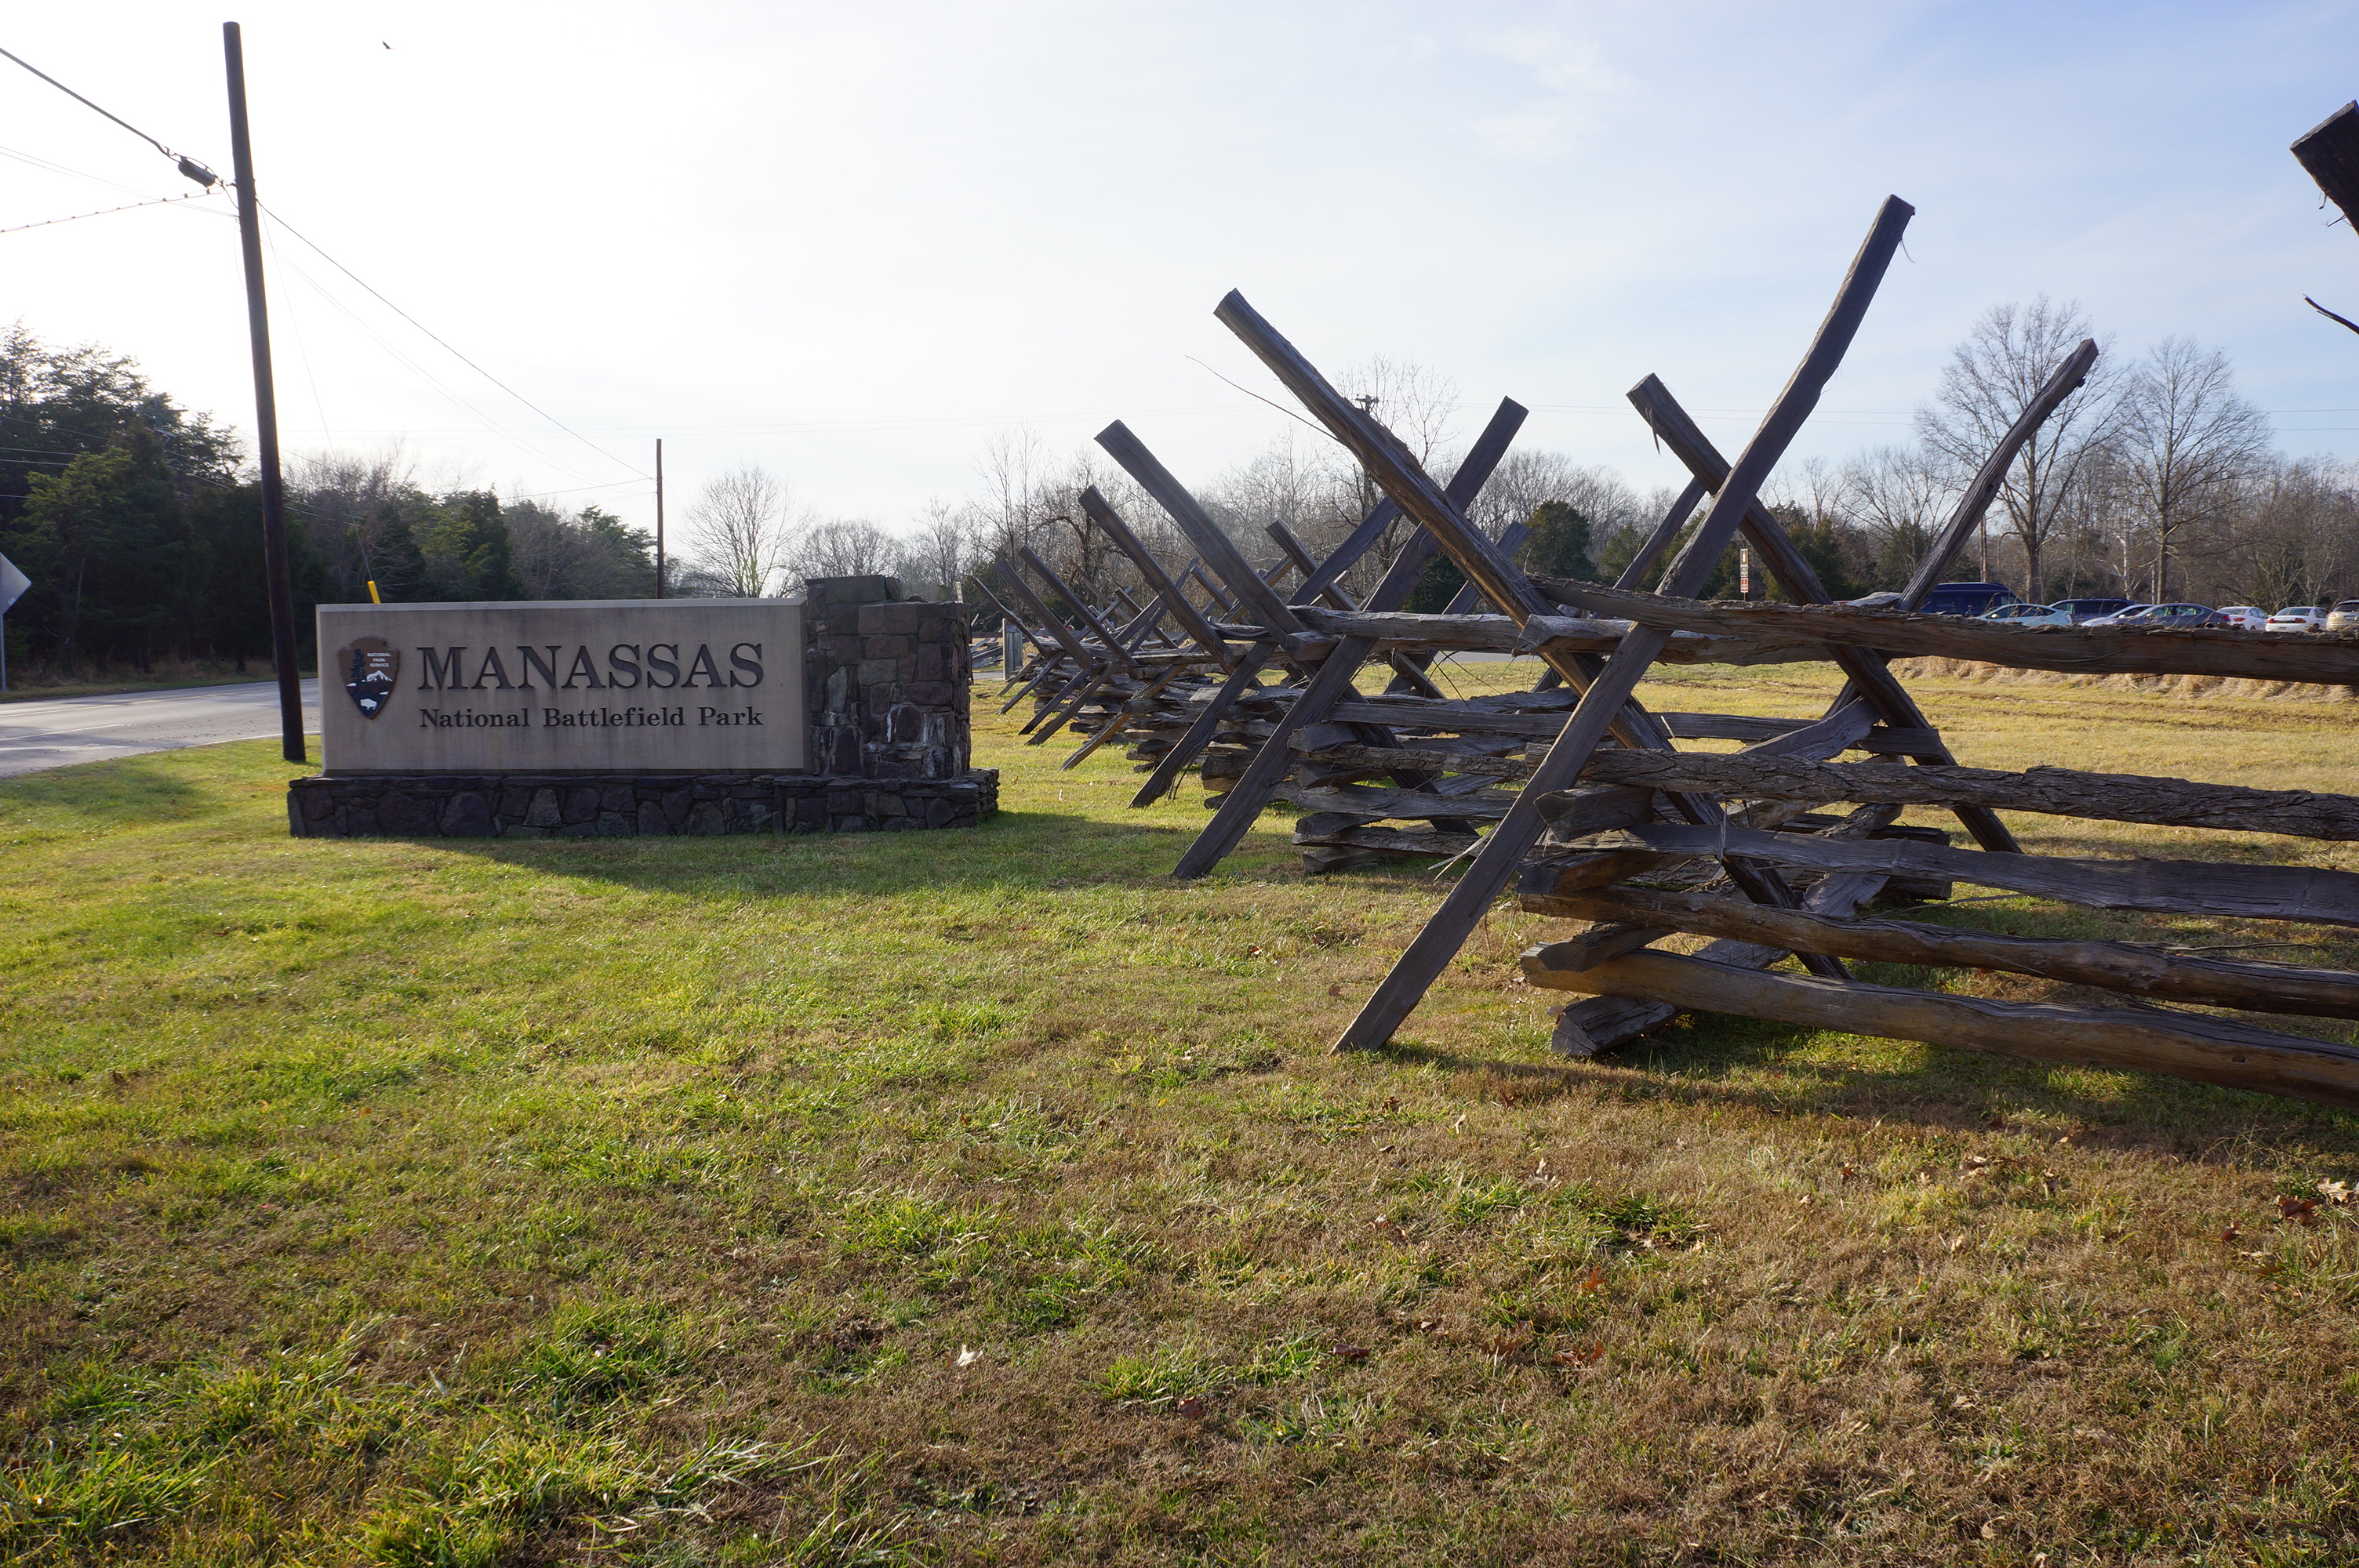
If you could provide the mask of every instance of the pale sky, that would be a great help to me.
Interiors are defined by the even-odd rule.
[[[1918,207],[1906,245],[1797,457],[1897,441],[1971,319],[1998,301],[2077,297],[2126,354],[2174,331],[2226,350],[2288,451],[2359,456],[2359,340],[2307,309],[2303,294],[2359,317],[2359,239],[2330,219],[2287,144],[2359,91],[2359,4],[2117,5],[1305,4],[347,5],[242,4],[261,200],[362,278],[600,450],[554,428],[283,234],[270,261],[282,424],[289,450],[404,445],[428,479],[460,478],[652,521],[651,441],[664,436],[673,504],[728,465],[761,462],[820,512],[898,524],[929,496],[961,496],[995,431],[1026,424],[1060,453],[1122,416],[1186,480],[1206,481],[1266,448],[1286,423],[1193,362],[1285,400],[1210,312],[1234,287],[1331,372],[1380,353],[1454,379],[1470,433],[1503,393],[1535,409],[1522,441],[1615,467],[1641,489],[1684,478],[1651,447],[1622,392],[1657,372],[1732,455],[1791,369],[1885,194]],[[249,431],[253,406],[234,227],[220,197],[0,234],[0,320],[130,353],[173,395]],[[229,171],[218,13],[179,3],[13,10],[0,43],[168,144]],[[0,229],[193,189],[146,145],[1,59]]]

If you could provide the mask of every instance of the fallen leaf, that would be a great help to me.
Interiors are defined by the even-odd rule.
[[[1985,1521],[1980,1526],[1979,1535],[1982,1540],[1996,1540],[1998,1532],[1995,1525],[1992,1521]]]
[[[1602,1357],[1604,1347],[1601,1340],[1585,1346],[1570,1347],[1554,1352],[1550,1358],[1555,1365],[1571,1367],[1593,1365]]]
[[[970,1366],[981,1359],[983,1352],[962,1345],[953,1360],[954,1367],[962,1368]]]
[[[2338,1180],[2322,1180],[2318,1184],[2318,1190],[2335,1206],[2348,1205],[2353,1201],[2354,1190],[2350,1183]]]
[[[1383,1108],[1388,1112],[1397,1111],[1400,1104],[1399,1098],[1396,1096],[1388,1096],[1383,1103]]]
[[[1813,1201],[1811,1195],[1806,1193],[1799,1195],[1797,1201],[1799,1206],[1810,1206]]]
[[[2302,1199],[2281,1195],[2277,1199],[2281,1219],[2309,1227],[2316,1223],[2316,1211],[2321,1199],[2316,1198]]]
[[[1338,1359],[1353,1364],[1366,1361],[1372,1353],[1368,1347],[1352,1344],[1340,1344],[1332,1347],[1330,1353]]]
[[[1205,1413],[1206,1408],[1204,1400],[1199,1396],[1186,1396],[1178,1400],[1174,1406],[1176,1413],[1186,1419],[1201,1419]]]
[[[1343,989],[1339,983],[1330,985],[1329,993],[1331,997],[1341,998],[1343,994]]]
[[[1579,1293],[1591,1293],[1599,1291],[1604,1282],[1604,1277],[1601,1267],[1593,1266],[1588,1276],[1578,1287]]]
[[[1846,1163],[1841,1168],[1840,1179],[1848,1182],[1857,1178],[1860,1174],[1858,1168],[1852,1164]]]
[[[2221,1235],[2220,1239],[2223,1244],[2234,1245],[2240,1238],[2240,1225],[2233,1221]]]
[[[1986,1129],[1995,1131],[2005,1131],[2006,1124],[2004,1116],[1998,1113],[1991,1113],[1986,1119]]]
[[[2060,1177],[2052,1171],[2042,1171],[2042,1184],[2045,1195],[2052,1198],[2057,1193]]]
[[[1524,1320],[1505,1333],[1493,1336],[1489,1347],[1492,1354],[1502,1357],[1515,1355],[1529,1346],[1535,1337],[1533,1321]]]
[[[1985,1157],[1978,1155],[1968,1155],[1962,1160],[1959,1169],[1969,1175],[1979,1173],[1989,1166],[1990,1161]]]

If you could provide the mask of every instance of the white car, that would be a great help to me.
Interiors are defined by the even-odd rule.
[[[2256,606],[2225,606],[2219,609],[2216,613],[2223,618],[2227,625],[2234,629],[2245,631],[2265,630],[2268,617],[2267,612]]]
[[[2071,611],[2054,606],[2028,603],[2017,603],[2001,607],[1984,613],[1978,619],[2017,626],[2067,626],[2074,624]]]
[[[2263,630],[2273,633],[2294,632],[2315,632],[2323,628],[2327,611],[2321,606],[2306,605],[2284,607],[2267,618]]]

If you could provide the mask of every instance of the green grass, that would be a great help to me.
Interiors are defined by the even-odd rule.
[[[0,1561],[380,1563],[2346,1563],[2359,1553],[2359,1238],[2345,1208],[2289,1227],[2274,1199],[2359,1173],[2352,1118],[2196,1086],[1704,1018],[1597,1065],[1551,1058],[1547,1009],[1512,961],[1549,923],[1498,910],[1390,1052],[1341,1060],[1323,1049],[1439,897],[1421,867],[1303,880],[1273,817],[1214,878],[1182,887],[1163,875],[1205,815],[1193,796],[1129,812],[1136,775],[1108,752],[1065,774],[983,708],[979,760],[1006,768],[1002,818],[976,832],[780,839],[334,843],[285,837],[284,766],[263,743],[133,759],[0,784],[0,1387],[5,1390]],[[2321,705],[2211,704],[2212,732],[2167,699],[1922,684],[1969,762],[2060,762],[2263,782],[2253,758],[2294,751],[2286,782],[2347,773],[2359,752]],[[1825,700],[1825,673],[1784,667],[1727,687],[1684,676],[1647,691],[1657,706],[1802,713]],[[2257,856],[2280,841],[2021,821],[2041,847]],[[1998,928],[2116,928],[2026,899],[1959,911]]]

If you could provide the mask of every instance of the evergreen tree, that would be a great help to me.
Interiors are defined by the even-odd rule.
[[[1533,574],[1586,581],[1597,580],[1597,569],[1591,557],[1592,534],[1590,522],[1580,511],[1566,503],[1552,501],[1538,504],[1531,515],[1528,535],[1521,552],[1524,568]]]
[[[511,568],[509,536],[496,495],[487,492],[470,492],[445,496],[423,532],[412,528],[423,563],[425,597],[447,600],[498,600],[523,597]]]

